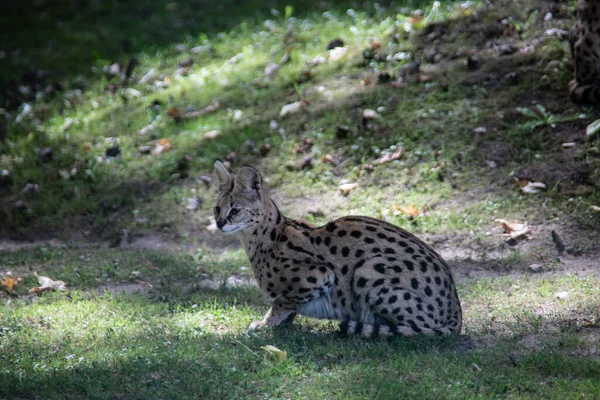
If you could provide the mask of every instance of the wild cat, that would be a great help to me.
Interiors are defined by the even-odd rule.
[[[246,165],[235,174],[218,160],[215,164],[219,191],[214,212],[217,227],[223,232],[237,234],[250,260],[258,285],[271,303],[271,307],[263,319],[252,323],[249,330],[258,330],[266,326],[277,326],[292,321],[297,314],[316,318],[341,320],[340,328],[343,334],[358,334],[365,337],[385,337],[395,335],[411,336],[416,334],[443,335],[459,334],[462,326],[462,310],[450,269],[444,260],[429,246],[410,233],[387,222],[362,216],[343,217],[317,228],[301,221],[295,221],[284,216],[270,197],[268,187],[257,170]]]

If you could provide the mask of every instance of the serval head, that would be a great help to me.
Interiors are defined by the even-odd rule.
[[[270,201],[268,188],[257,170],[249,166],[243,166],[236,175],[220,161],[216,161],[214,165],[216,170],[218,189],[218,195],[214,209],[214,215],[217,226],[223,233],[233,233],[242,230],[248,230],[264,222],[265,207]]]

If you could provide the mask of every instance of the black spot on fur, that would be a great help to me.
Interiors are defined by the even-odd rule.
[[[385,273],[385,264],[379,263],[375,265],[374,264],[374,268],[378,273],[383,274]]]
[[[351,236],[355,238],[360,238],[362,234],[360,231],[356,231],[356,230],[350,233]]]
[[[405,292],[403,297],[405,301],[407,301],[411,299],[411,294],[409,292]]]
[[[337,246],[333,246],[330,248],[330,252],[333,256],[334,255],[337,253]]]
[[[335,223],[331,222],[330,222],[326,225],[326,229],[328,232],[332,232],[336,230],[337,229],[337,225]]]
[[[405,260],[404,263],[406,267],[407,267],[409,271],[413,271],[414,269],[414,264],[410,261]]]
[[[317,279],[314,277],[310,276],[306,278],[307,282],[315,284],[317,283]]]
[[[272,229],[271,233],[270,234],[270,238],[273,242],[276,238],[276,229]]]
[[[357,251],[356,249],[355,256],[356,258],[357,256],[357,258],[363,255],[364,253],[364,251],[360,249],[358,249]]]
[[[344,265],[341,270],[342,274],[345,275],[347,274],[348,270],[348,265]]]
[[[378,232],[377,237],[381,239],[386,239],[387,237],[388,236],[383,233],[379,233]]]
[[[400,280],[399,278],[395,277],[396,278],[392,278],[390,281],[390,282],[392,285],[399,284]]]
[[[376,232],[378,230],[374,227],[370,226],[366,226],[365,229],[368,231],[372,232]]]
[[[293,277],[292,280],[292,282],[300,282],[301,278],[297,277]]]
[[[360,277],[357,281],[357,287],[361,288],[365,287],[366,283],[367,283],[367,279]]]
[[[386,279],[382,279],[384,278],[376,280],[373,284],[373,287],[376,287],[381,285],[384,284],[385,280]]]
[[[416,290],[417,288],[418,290],[419,283],[417,279],[416,278],[412,278],[411,281],[411,287]]]
[[[396,252],[391,248],[386,248],[384,252],[386,254],[396,254]]]
[[[426,286],[425,290],[425,294],[430,297],[433,293],[431,288],[428,286]]]
[[[328,247],[329,247],[330,243],[331,243],[331,239],[330,237],[326,237],[324,240],[324,245]]]
[[[322,238],[319,236],[317,236],[315,240],[317,245],[320,245],[322,241]]]
[[[369,237],[365,237],[364,240],[365,243],[370,244],[374,243],[374,239],[373,239]]]
[[[349,253],[350,253],[350,249],[348,247],[344,247],[341,249],[341,253],[343,257],[348,257]]]
[[[289,238],[285,235],[281,235],[279,239],[280,242],[286,242],[288,239]]]
[[[343,230],[341,230],[337,233],[339,237],[344,237],[347,233],[347,231]]]
[[[395,303],[397,300],[397,296],[393,295],[395,296],[391,296],[388,300],[388,303],[391,304]]]

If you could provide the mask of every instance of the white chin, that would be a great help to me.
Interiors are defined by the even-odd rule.
[[[230,234],[238,231],[243,228],[240,226],[224,226],[221,230],[222,232],[226,234]]]

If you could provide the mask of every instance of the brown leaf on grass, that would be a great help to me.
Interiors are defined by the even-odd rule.
[[[332,156],[328,154],[324,154],[321,159],[323,163],[331,163],[333,161],[333,157]]]
[[[5,275],[4,279],[0,280],[0,286],[10,294],[12,294],[16,285],[17,285],[18,281],[18,280],[10,275],[6,274],[8,275]]]
[[[169,107],[166,112],[167,115],[171,117],[175,120],[177,121],[181,119],[182,117],[182,113],[178,108],[174,107]]]
[[[590,205],[590,207],[593,211],[600,212],[600,207],[595,205]]]
[[[152,153],[154,155],[159,155],[165,152],[172,150],[171,140],[167,138],[158,141],[154,150]]]
[[[219,110],[220,106],[220,104],[218,100],[214,100],[211,104],[197,111],[191,111],[186,113],[181,117],[184,119],[195,119],[206,114],[215,112],[215,111]]]
[[[546,185],[544,183],[540,182],[533,182],[526,178],[515,178],[519,184],[521,191],[525,194],[534,194],[546,189]]]
[[[346,196],[352,191],[360,186],[359,183],[349,183],[345,184],[342,184],[338,186],[338,190],[340,191],[342,195]]]
[[[279,349],[277,347],[270,345],[265,345],[267,346],[262,346],[261,349],[265,350],[269,355],[274,362],[278,364],[280,364],[286,361],[287,357],[287,352]]]
[[[379,160],[379,165],[384,164],[401,158],[404,152],[403,146],[399,146],[395,152],[393,153],[384,153],[384,154]]]
[[[209,140],[213,140],[220,136],[221,132],[218,130],[212,130],[205,133],[204,132],[203,138]]]
[[[280,112],[280,117],[283,117],[287,115],[296,113],[300,111],[309,105],[308,101],[304,100],[300,100],[300,101],[288,104],[283,106]]]
[[[64,281],[55,281],[48,277],[44,276],[39,276],[36,271],[35,275],[38,279],[39,287],[35,287],[29,290],[29,293],[39,293],[54,290],[58,290],[63,291],[68,289]]]
[[[532,231],[530,227],[525,223],[520,223],[517,221],[509,221],[502,219],[496,219],[493,221],[499,223],[503,226],[504,231],[503,235],[515,239],[521,237],[530,238]]]
[[[596,319],[595,321],[585,319],[584,321],[583,319],[581,326],[585,328],[596,328],[600,327],[600,319]]]
[[[301,144],[298,143],[294,144],[294,153],[304,153],[302,154],[309,152],[313,145],[314,144],[312,139],[308,138],[304,138],[301,143]]]
[[[406,207],[402,207],[394,205],[391,206],[397,211],[393,214],[399,215],[400,214],[404,214],[410,217],[417,217],[421,212],[417,207],[411,204],[410,204]]]
[[[415,14],[417,15],[408,18],[408,23],[412,25],[420,22],[424,19],[424,15],[422,14]]]

